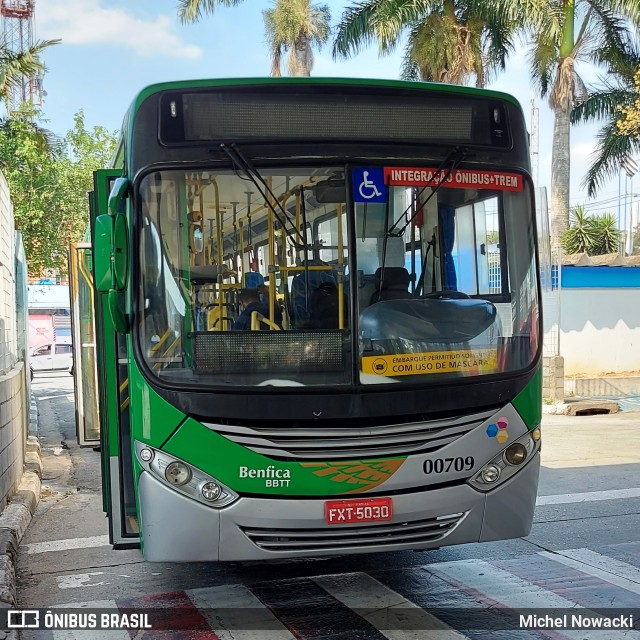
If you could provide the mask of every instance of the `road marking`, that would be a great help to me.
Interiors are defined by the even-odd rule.
[[[640,594],[640,569],[629,564],[611,557],[603,555],[585,548],[563,550],[555,553],[551,552],[542,552],[538,554],[552,560],[574,568],[582,572],[599,578],[605,581],[637,594]]]
[[[95,640],[102,638],[110,640],[131,640],[131,636],[127,630],[93,630],[53,630],[53,640],[87,640],[89,637]],[[55,605],[49,608],[55,610],[64,608],[102,610],[106,613],[114,613],[118,611],[117,605],[115,600],[100,600],[84,603],[71,603]]]
[[[89,548],[103,546],[110,546],[109,535],[107,535],[81,538],[66,539],[23,545],[26,550],[27,554],[34,554],[55,551],[61,551],[75,549]]]
[[[478,560],[465,560],[440,563],[426,567],[427,570],[445,578],[449,577],[459,584],[472,589],[502,606],[515,609],[529,609],[534,605],[536,609],[570,609],[589,615],[589,609],[576,604],[575,602],[523,579],[486,561]],[[572,630],[562,629],[559,633],[565,637],[580,640],[620,640],[620,630]],[[625,631],[624,640],[640,640],[640,633],[632,630]],[[486,606],[493,606],[488,601]]]
[[[316,576],[311,579],[349,608],[360,612],[360,615],[390,640],[422,640],[426,637],[442,640],[462,640],[468,637],[454,630],[441,620],[430,614],[395,591],[387,587],[371,576],[363,573]],[[406,629],[406,620],[410,617],[411,622],[410,626],[415,629]],[[364,613],[360,610],[366,610],[372,613]]]
[[[267,637],[271,640],[294,640],[295,637],[277,618],[248,588],[240,584],[185,590],[188,597],[209,622],[211,630],[222,640],[263,640]],[[253,629],[241,629],[249,618]]]
[[[617,499],[640,498],[640,488],[630,488],[628,489],[623,489],[576,493],[542,496],[538,496],[536,502],[536,506],[559,504],[579,503],[593,501],[599,501]]]
[[[104,572],[89,572],[91,573],[73,574],[75,575],[55,577],[60,589],[65,589],[100,586],[108,583],[101,581],[96,583],[88,584],[95,576],[104,575]]]

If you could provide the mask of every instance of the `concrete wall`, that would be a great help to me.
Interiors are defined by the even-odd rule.
[[[25,379],[23,362],[18,364],[7,375],[0,375],[0,510],[6,506],[8,498],[16,489],[22,477],[28,425],[27,404],[27,390]]]
[[[565,392],[564,359],[560,356],[543,356],[543,382],[542,395],[543,399],[555,403],[564,401]]]
[[[17,488],[23,474],[28,426],[28,385],[24,360],[24,335],[18,336],[18,325],[23,326],[22,335],[26,326],[26,310],[24,302],[26,283],[26,269],[16,261],[16,235],[14,227],[13,213],[6,181],[0,172],[0,509],[5,507],[9,497]],[[25,316],[18,322],[18,309],[21,309]]]
[[[640,267],[563,267],[561,299],[560,340],[560,352],[564,359],[564,371],[567,376],[597,377],[612,374],[637,373],[640,369]]]

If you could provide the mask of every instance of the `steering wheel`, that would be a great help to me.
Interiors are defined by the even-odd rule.
[[[444,290],[426,294],[424,297],[428,299],[470,299],[469,295],[463,292],[455,290]]]

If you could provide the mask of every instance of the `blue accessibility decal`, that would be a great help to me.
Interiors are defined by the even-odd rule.
[[[354,202],[386,203],[388,195],[388,188],[385,183],[384,178],[384,172],[383,168],[354,168],[352,179]]]

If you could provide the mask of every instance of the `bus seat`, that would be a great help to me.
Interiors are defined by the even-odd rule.
[[[324,283],[330,283],[337,287],[336,277],[329,264],[317,260],[308,260],[307,266],[326,266],[326,270],[303,271],[294,276],[292,280],[289,301],[289,314],[292,319],[294,328],[301,328],[309,325],[311,309],[311,299],[315,291]]]
[[[370,305],[381,300],[410,299],[414,297],[408,290],[411,281],[411,277],[408,272],[404,267],[385,267],[383,272],[383,268],[378,268],[375,273],[375,290],[370,299]]]
[[[245,288],[252,289],[256,289],[260,286],[265,284],[265,279],[263,275],[258,272],[250,271],[245,274]]]

